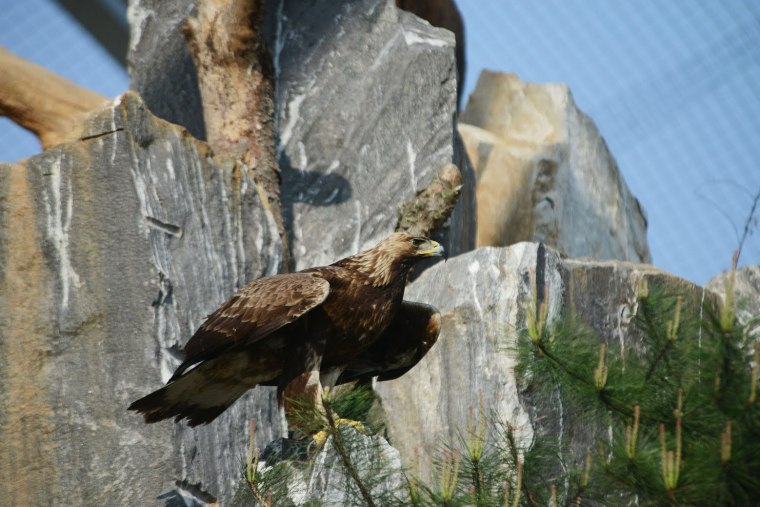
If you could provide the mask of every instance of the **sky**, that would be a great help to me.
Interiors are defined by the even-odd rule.
[[[522,80],[540,83],[567,82],[578,106],[594,120],[614,156],[628,186],[646,210],[649,225],[648,238],[654,266],[700,284],[730,267],[732,254],[738,245],[755,196],[760,190],[760,4],[754,0],[636,0],[458,0],[466,28],[467,71],[464,97],[470,94],[482,69],[516,73]],[[0,45],[105,96],[114,97],[129,87],[127,73],[52,0],[0,0]],[[0,160],[13,161],[39,152],[36,138],[0,117]],[[754,226],[743,247],[740,265],[760,263],[760,231]]]

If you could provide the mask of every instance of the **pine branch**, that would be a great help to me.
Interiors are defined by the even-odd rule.
[[[359,475],[359,474],[352,462],[349,455],[344,446],[344,442],[336,423],[333,412],[328,402],[324,402],[325,415],[332,437],[331,442],[339,455],[347,471],[359,490],[368,507],[374,507],[376,506],[368,488]]]

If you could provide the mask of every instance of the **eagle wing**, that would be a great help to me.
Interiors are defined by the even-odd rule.
[[[336,384],[341,384],[358,380],[368,380],[376,376],[378,381],[393,380],[403,375],[414,367],[427,353],[436,342],[441,330],[441,316],[437,309],[427,304],[404,301],[393,321],[377,340],[374,345],[346,365]]]
[[[254,343],[296,320],[323,302],[329,294],[330,286],[328,281],[312,272],[275,275],[254,280],[241,289],[206,319],[184,347],[185,359],[173,375],[169,382],[177,379],[192,365],[216,356],[226,350]]]

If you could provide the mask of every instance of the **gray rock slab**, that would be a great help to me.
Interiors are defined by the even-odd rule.
[[[91,119],[82,141],[60,146],[18,164],[0,165],[0,194],[0,265],[4,266],[0,289],[0,466],[5,478],[0,487],[0,495],[23,504],[148,505],[180,479],[199,482],[222,496],[232,492],[246,446],[245,419],[258,418],[260,445],[279,435],[281,424],[270,390],[257,389],[212,424],[195,430],[169,422],[146,426],[139,415],[125,410],[130,402],[161,386],[179,362],[173,351],[187,339],[207,315],[249,279],[276,272],[282,260],[279,239],[248,175],[211,158],[206,147],[181,128],[155,118],[135,94],[126,94]]]
[[[205,140],[205,125],[203,120],[202,101],[198,84],[196,71],[181,29],[183,22],[195,9],[196,1],[143,0],[129,0],[127,14],[130,27],[130,40],[127,58],[129,74],[131,78],[130,89],[139,93],[151,111],[160,118],[185,127],[196,138]]]
[[[475,218],[474,177],[454,127],[456,111],[456,76],[454,35],[399,9],[389,0],[293,2],[270,0],[267,5],[267,33],[275,69],[279,159],[282,172],[283,210],[297,269],[330,263],[377,242],[395,229],[399,206],[427,185],[443,163],[453,162],[463,171],[463,194],[444,235],[449,252],[457,254],[475,247]],[[130,0],[129,17],[132,28],[129,59],[132,87],[144,96],[149,108],[160,117],[184,126],[197,137],[203,138],[202,109],[192,62],[179,29],[192,10],[194,2]]]
[[[551,434],[580,447],[593,436],[594,428],[574,420],[574,414],[567,413],[559,396],[538,398],[520,390],[515,371],[517,363],[516,346],[518,334],[525,331],[527,308],[534,303],[531,281],[535,275],[540,295],[544,286],[548,289],[549,321],[553,321],[563,312],[570,310],[589,326],[600,340],[627,348],[640,344],[638,330],[632,323],[638,304],[637,295],[643,281],[651,285],[665,285],[671,289],[692,294],[700,302],[707,291],[648,265],[616,261],[563,260],[556,251],[533,243],[519,243],[509,247],[482,247],[439,264],[426,271],[408,287],[405,298],[434,305],[442,312],[442,330],[438,341],[425,358],[405,376],[393,381],[377,383],[376,387],[385,411],[390,441],[400,452],[407,467],[415,463],[415,453],[420,452],[422,476],[426,477],[432,458],[444,443],[455,443],[466,430],[472,409],[481,403],[492,422],[507,423],[514,427],[517,443],[528,449],[537,434]]]
[[[395,229],[399,206],[426,186],[443,163],[454,161],[464,173],[464,194],[450,222],[448,248],[456,254],[474,246],[474,203],[472,174],[463,162],[463,151],[455,148],[456,85],[453,35],[395,7],[392,1],[378,0],[340,2],[325,0],[314,2],[269,2],[274,26],[270,45],[276,72],[279,136],[278,154],[282,171],[284,212],[298,269],[329,263],[377,242]]]

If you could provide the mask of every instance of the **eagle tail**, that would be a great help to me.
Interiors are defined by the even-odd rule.
[[[209,382],[203,378],[196,378],[196,370],[192,371],[169,383],[163,387],[132,403],[127,409],[143,414],[146,423],[153,423],[174,417],[176,423],[186,418],[190,427],[211,422],[243,395],[251,387],[232,384],[227,382]]]

